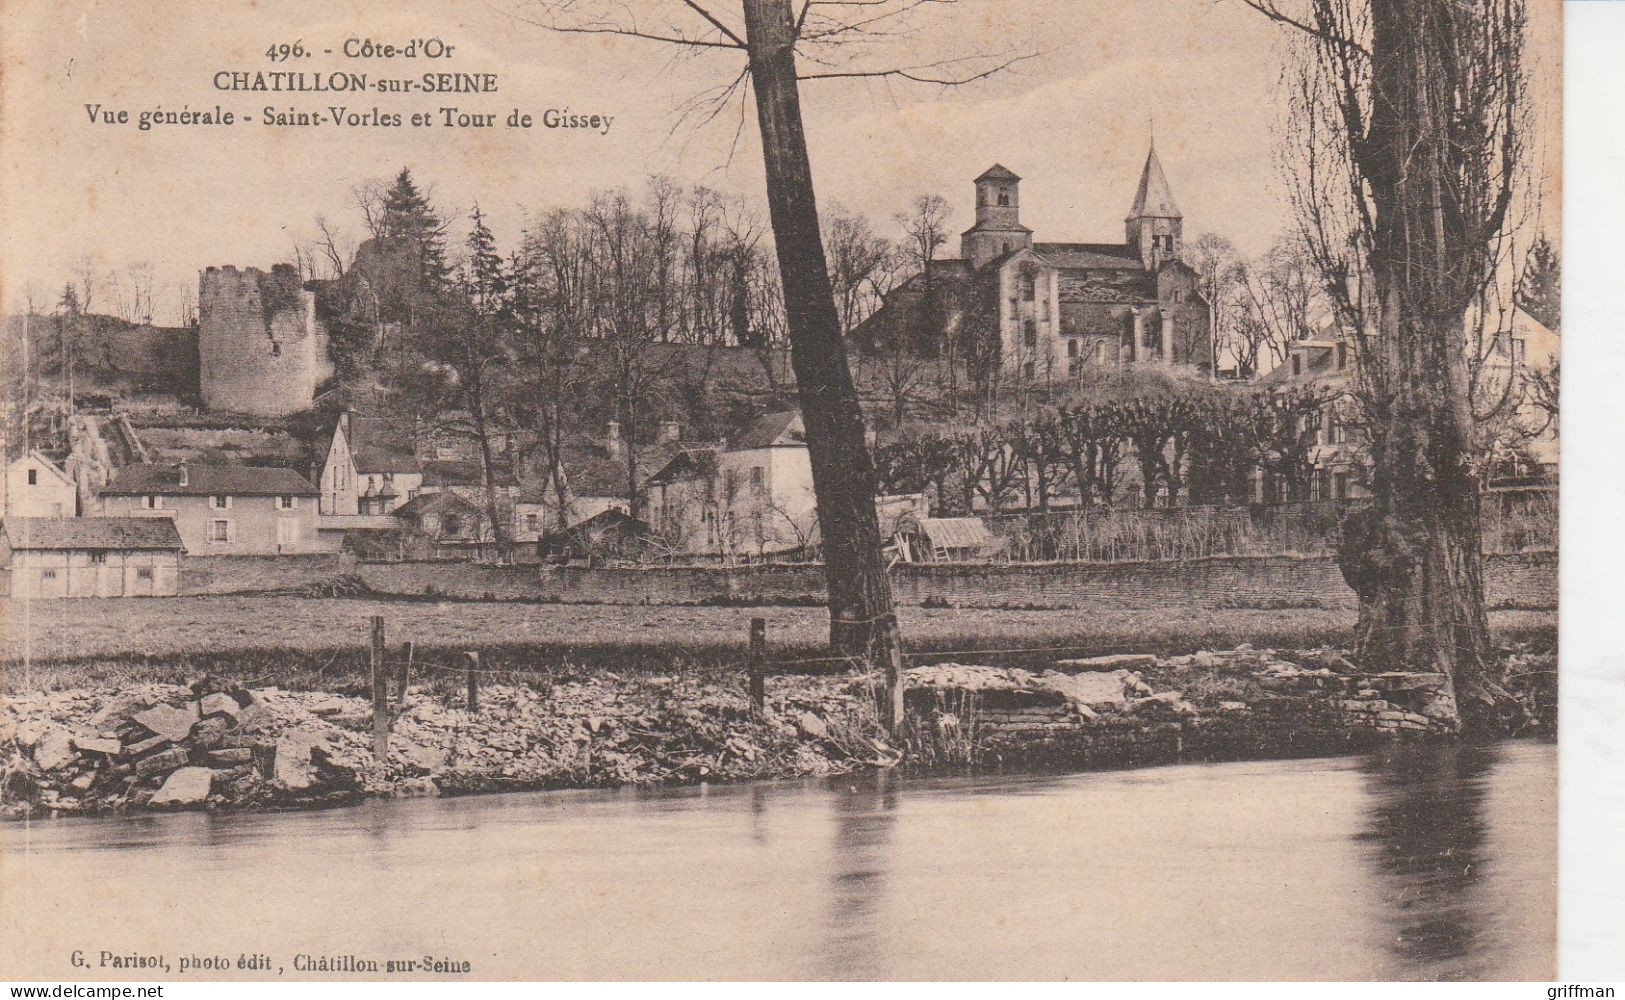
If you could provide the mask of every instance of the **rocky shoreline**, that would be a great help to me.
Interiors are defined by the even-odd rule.
[[[595,675],[483,686],[478,712],[468,712],[448,687],[412,686],[394,709],[387,761],[375,760],[371,703],[358,693],[245,688],[208,676],[185,686],[154,684],[20,694],[0,703],[0,814],[8,818],[116,814],[177,809],[239,810],[318,807],[371,797],[756,780],[832,775],[870,767],[1096,766],[1337,752],[1395,739],[1452,738],[1458,723],[1441,674],[1364,673],[1335,649],[1281,652],[1243,648],[1178,657],[1112,656],[1062,661],[1047,671],[950,663],[913,667],[907,673],[908,724],[895,739],[877,726],[870,679],[849,674],[769,677],[765,709],[752,712],[743,684],[691,676]],[[1512,651],[1507,672],[1555,690],[1555,655]]]

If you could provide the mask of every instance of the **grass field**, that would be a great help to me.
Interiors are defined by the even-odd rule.
[[[818,656],[827,635],[827,612],[814,606],[769,608],[552,605],[493,602],[442,602],[239,596],[15,602],[0,601],[7,687],[12,690],[134,680],[180,680],[202,669],[296,687],[363,682],[370,616],[383,615],[390,647],[412,640],[424,665],[454,665],[462,650],[481,650],[489,667],[540,670],[608,669],[663,672],[675,669],[738,668],[751,616],[766,617],[771,657]],[[1255,610],[1191,610],[1151,607],[1142,611],[909,609],[899,610],[907,648],[916,652],[1043,649],[1080,656],[1119,652],[1182,653],[1241,644],[1295,648],[1342,642],[1355,621],[1352,612],[1315,609]],[[1556,641],[1554,612],[1492,612],[1491,623],[1502,640]],[[1001,663],[1043,662],[1045,655],[1000,654]]]

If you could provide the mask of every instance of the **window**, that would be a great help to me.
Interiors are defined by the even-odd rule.
[[[42,569],[40,573],[40,580],[55,580],[57,577],[57,573],[55,569]]]
[[[296,498],[290,495],[286,495],[277,497],[277,505],[278,509],[287,510],[292,510],[296,508]]]
[[[1027,319],[1023,325],[1023,330],[1024,342],[1027,347],[1035,347],[1037,343],[1037,332],[1035,320]]]
[[[1002,243],[1002,252],[1006,254],[1010,252],[1011,248],[1011,244],[1007,241]]]
[[[221,510],[230,509],[232,504],[230,496],[224,495],[211,495],[210,502],[211,509]]]
[[[1070,358],[1077,358],[1079,355],[1079,342],[1075,339],[1069,339],[1067,345],[1067,353]]]
[[[207,540],[212,543],[225,543],[231,541],[231,534],[232,522],[228,520],[216,519],[209,522]]]
[[[525,531],[534,533],[539,531],[540,523],[539,515],[534,513],[527,513],[524,517]]]
[[[142,497],[142,507],[145,509],[162,509],[162,498],[154,495],[147,495]]]
[[[277,520],[276,537],[278,546],[290,545],[297,541],[298,535],[298,521],[290,518],[285,518]]]
[[[30,486],[38,485],[38,469],[29,468],[27,472],[27,484]]]
[[[1339,342],[1336,346],[1337,369],[1341,370],[1347,367],[1347,348],[1348,346],[1346,342]]]
[[[442,527],[442,534],[447,535],[456,535],[461,533],[463,527],[461,519],[457,514],[447,514],[442,517],[441,523]]]
[[[1030,271],[1026,271],[1021,276],[1021,296],[1024,301],[1031,302],[1036,300],[1036,275]]]
[[[1514,365],[1520,365],[1524,362],[1526,354],[1526,341],[1520,338],[1513,338],[1511,341],[1511,352],[1512,360]]]
[[[1347,472],[1336,472],[1333,477],[1335,498],[1340,500],[1348,498],[1351,478],[1351,474]]]
[[[1017,297],[1011,297],[1009,301],[1010,303],[1010,314],[1012,318],[1019,317],[1019,301]]]
[[[1302,360],[1301,355],[1294,354],[1292,358],[1292,367],[1294,375],[1302,375]]]
[[[280,343],[273,341],[270,348],[270,353],[272,357],[281,357],[282,351]]]
[[[107,554],[103,551],[90,552],[90,564],[97,565],[105,564]]]
[[[1094,349],[1094,360],[1096,364],[1103,364],[1105,359],[1105,351],[1106,345],[1104,341],[1096,341]]]
[[[141,567],[136,569],[136,579],[140,581],[152,581],[154,576],[153,568],[149,567]]]
[[[763,488],[764,482],[764,469],[760,466],[753,466],[750,470],[750,485],[754,490],[759,491]]]
[[[1023,376],[1028,379],[1035,378],[1036,367],[1034,362],[1030,361],[1024,364],[1023,369]]]
[[[1006,190],[1001,189],[998,194],[998,203],[1000,207],[1009,207],[1011,203],[1010,193]]]

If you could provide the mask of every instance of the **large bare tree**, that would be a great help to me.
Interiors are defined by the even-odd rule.
[[[1373,462],[1371,503],[1345,520],[1341,558],[1343,574],[1359,595],[1358,654],[1364,666],[1444,671],[1451,678],[1465,728],[1491,730],[1516,721],[1523,713],[1499,682],[1485,613],[1480,532],[1480,497],[1466,346],[1469,310],[1502,269],[1507,230],[1525,190],[1524,154],[1528,124],[1524,56],[1526,13],[1524,0],[1242,0],[1292,31],[1301,56],[1293,89],[1294,201],[1305,241],[1357,349],[1357,397],[1365,409]]]
[[[949,57],[908,65],[866,66],[861,57],[865,40],[906,36],[911,17],[949,6],[954,0],[739,0],[737,8],[725,10],[723,0],[679,0],[638,6],[652,13],[643,19],[618,0],[539,0],[537,22],[555,31],[619,36],[678,46],[690,51],[737,52],[745,59],[729,83],[707,98],[712,118],[737,94],[752,92],[763,152],[769,208],[781,278],[793,364],[807,436],[817,502],[831,617],[831,644],[836,650],[895,664],[899,640],[875,508],[876,478],[835,304],[820,225],[801,108],[800,82],[815,79],[886,78],[947,85],[983,78],[1011,64],[1018,56]]]

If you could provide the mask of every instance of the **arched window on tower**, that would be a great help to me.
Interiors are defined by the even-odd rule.
[[[1031,270],[1024,270],[1021,276],[1021,293],[1024,301],[1031,302],[1036,299],[1036,273]]]
[[[1011,203],[1009,190],[1001,189],[998,194],[998,203],[1000,207],[1008,207]]]

